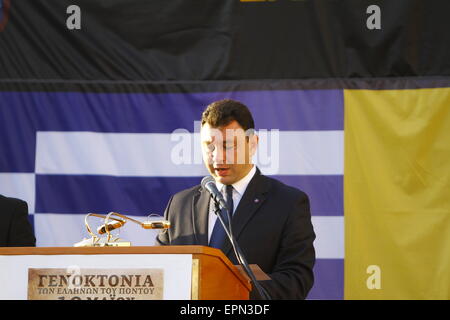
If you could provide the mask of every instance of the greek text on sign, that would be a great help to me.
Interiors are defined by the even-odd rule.
[[[70,267],[66,269],[60,268],[28,268],[28,299],[33,300],[144,300],[159,300],[163,299],[163,269],[142,269],[118,268],[102,269]]]

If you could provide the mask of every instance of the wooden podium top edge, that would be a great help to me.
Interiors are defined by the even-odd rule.
[[[187,245],[185,246],[142,246],[120,247],[0,247],[0,255],[82,255],[115,254],[204,254],[216,256],[224,255],[220,250],[204,246],[197,246]]]

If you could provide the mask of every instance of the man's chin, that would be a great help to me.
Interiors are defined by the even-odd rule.
[[[215,181],[225,185],[230,184],[230,183],[232,180],[233,179],[229,176],[223,176],[215,175],[213,176],[215,180]]]

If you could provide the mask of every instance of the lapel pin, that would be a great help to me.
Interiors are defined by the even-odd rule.
[[[258,197],[257,199],[256,197],[254,200],[254,203],[258,203],[259,201]]]

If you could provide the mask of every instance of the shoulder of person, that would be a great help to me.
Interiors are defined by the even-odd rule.
[[[10,217],[14,216],[20,212],[26,212],[28,207],[26,202],[20,199],[15,198],[7,197],[0,195],[0,214],[1,214],[3,218]]]
[[[197,193],[199,193],[201,189],[201,185],[197,185],[190,188],[182,190],[173,195],[172,200],[173,201],[184,201],[185,199],[189,199]]]
[[[26,202],[20,199],[9,197],[5,197],[7,196],[0,195],[0,203],[2,207],[10,207],[22,206],[26,205]]]
[[[274,193],[274,195],[281,197],[287,200],[296,200],[296,201],[304,199],[308,199],[308,198],[307,194],[303,191],[299,189],[292,186],[287,185],[280,181],[276,179],[266,176],[261,176],[263,177],[269,181],[270,185],[270,192]]]

